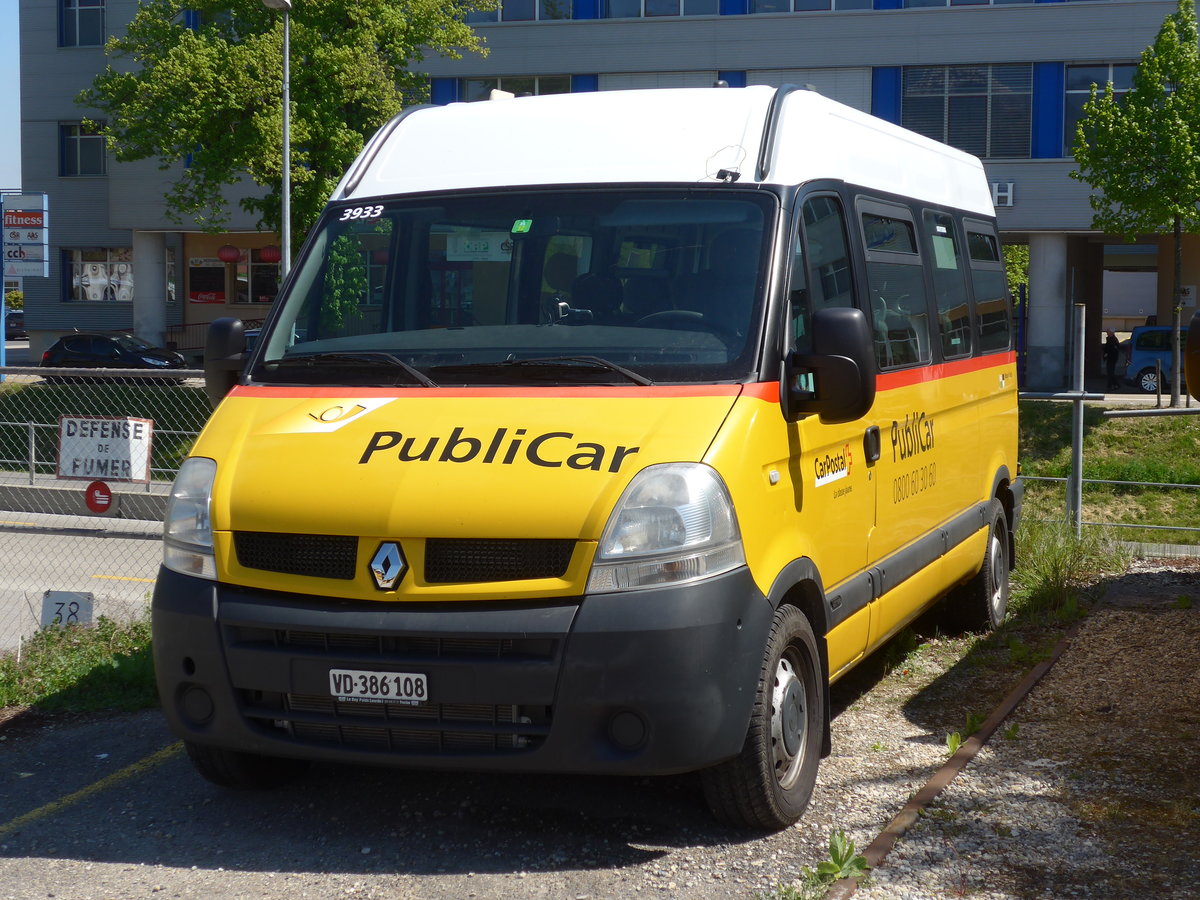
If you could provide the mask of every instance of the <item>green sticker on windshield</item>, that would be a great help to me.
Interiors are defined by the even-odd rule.
[[[529,232],[532,226],[532,219],[519,219],[514,222],[510,233],[517,234],[525,234]]]

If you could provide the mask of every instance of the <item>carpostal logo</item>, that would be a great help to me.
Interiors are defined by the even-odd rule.
[[[577,440],[575,433],[559,431],[531,434],[527,428],[500,427],[488,434],[469,434],[463,426],[455,426],[448,435],[418,436],[395,431],[376,431],[368,441],[358,461],[362,465],[383,460],[403,463],[422,462],[512,465],[526,463],[547,468],[618,472],[629,457],[639,452],[640,447],[610,446],[596,442]]]
[[[820,455],[814,460],[815,470],[815,486],[819,486],[848,477],[852,466],[852,454],[850,444],[845,444],[840,453]]]

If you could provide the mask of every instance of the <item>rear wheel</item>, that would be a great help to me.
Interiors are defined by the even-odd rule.
[[[986,631],[998,628],[1005,618],[1009,597],[1010,537],[1007,518],[1002,503],[993,497],[989,509],[989,525],[984,559],[980,571],[968,582],[952,594],[948,600],[951,624],[964,631]]]
[[[812,629],[805,615],[797,607],[783,606],[776,613],[765,651],[756,698],[743,749],[738,756],[701,773],[706,799],[717,818],[737,826],[775,830],[789,826],[800,818],[811,799],[820,757],[824,719],[824,695],[820,658]]]
[[[1158,387],[1157,371],[1153,368],[1147,368],[1139,372],[1136,380],[1136,384],[1142,392],[1152,394],[1157,393]]]
[[[185,741],[185,749],[194,767],[206,780],[223,787],[239,790],[252,790],[276,788],[296,780],[306,772],[310,765],[309,761],[290,758],[266,756],[217,748]]]

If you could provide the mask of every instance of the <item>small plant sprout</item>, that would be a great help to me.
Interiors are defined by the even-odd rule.
[[[947,748],[950,756],[953,756],[961,746],[963,738],[960,732],[947,733],[946,742]]]
[[[969,737],[977,732],[985,720],[985,717],[975,712],[967,713],[965,724],[965,728],[963,734],[965,737]]]
[[[1003,737],[1007,740],[1016,740],[1021,726],[1017,722],[1013,722],[1003,731]]]
[[[1175,609],[1182,610],[1188,610],[1192,608],[1193,604],[1193,599],[1187,595],[1179,595],[1171,606]]]
[[[853,841],[848,838],[841,829],[831,834],[829,844],[829,858],[819,863],[815,871],[806,866],[802,870],[805,880],[811,883],[827,886],[844,879],[858,879],[866,875],[869,869],[866,858],[857,852]]]

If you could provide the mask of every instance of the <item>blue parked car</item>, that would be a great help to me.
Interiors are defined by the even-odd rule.
[[[1164,390],[1169,386],[1172,358],[1171,338],[1172,330],[1171,326],[1141,326],[1133,329],[1130,339],[1127,344],[1127,363],[1125,373],[1125,379],[1136,388],[1146,393],[1156,393],[1158,389],[1155,362],[1159,363],[1164,381]]]

